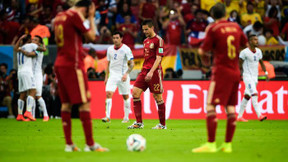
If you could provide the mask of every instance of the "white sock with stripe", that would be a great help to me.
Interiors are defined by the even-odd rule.
[[[261,114],[258,106],[258,96],[256,95],[254,96],[252,96],[252,104],[256,113],[258,118],[262,115]]]
[[[124,118],[125,120],[129,120],[129,113],[131,108],[130,104],[131,106],[130,102],[130,98],[126,99],[128,100],[124,100]]]
[[[48,116],[46,105],[44,99],[41,97],[37,100],[40,106],[40,108],[43,112],[43,116]]]
[[[244,97],[242,101],[241,101],[239,114],[238,115],[238,119],[242,117],[245,109],[246,109],[247,104],[249,100],[248,100],[245,98]]]
[[[33,97],[32,96],[28,96],[26,101],[27,103],[26,104],[26,108],[28,112],[32,112],[32,109],[35,103],[35,101]]]
[[[112,106],[112,99],[110,98],[111,99],[106,99],[106,117],[110,119],[111,110]]]
[[[23,115],[23,111],[25,102],[23,100],[19,99],[18,98],[17,104],[18,102],[18,115]]]

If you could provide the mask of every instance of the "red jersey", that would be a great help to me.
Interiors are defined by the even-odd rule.
[[[208,27],[204,41],[200,48],[201,48],[205,51],[209,51],[211,50],[213,54],[213,64],[212,75],[215,75],[216,71],[224,73],[228,72],[229,74],[233,73],[240,76],[240,72],[238,63],[239,57],[240,46],[245,47],[246,43],[247,43],[247,39],[245,35],[242,30],[237,23],[231,22],[226,21],[228,20],[219,20],[221,21],[215,23]]]
[[[80,16],[76,11],[71,10],[67,10],[67,11],[57,14],[54,24],[55,34],[55,38],[57,45],[57,57],[55,62],[55,66],[67,67],[84,68],[84,61],[85,56],[82,45],[82,34],[88,32],[88,31],[83,24],[83,21]]]
[[[135,40],[135,39],[131,33],[125,31],[128,29],[129,29],[133,32],[136,32],[137,30],[134,24],[123,24],[119,26],[118,30],[122,32],[123,33],[124,33],[122,42],[127,45],[131,48],[134,48]]]
[[[160,36],[156,35],[154,37],[150,38],[146,38],[143,43],[144,47],[144,60],[145,58],[142,69],[151,69],[153,66],[156,59],[157,54],[158,55],[163,57],[164,53],[164,42],[162,38]],[[161,63],[160,63],[158,68],[157,69],[161,68]]]
[[[180,45],[181,43],[181,34],[182,28],[180,24],[179,20],[175,20],[177,21],[170,21],[169,26],[168,24],[167,32],[166,30],[167,36],[166,34],[168,44],[176,45]]]

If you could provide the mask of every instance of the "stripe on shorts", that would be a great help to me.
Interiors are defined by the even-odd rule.
[[[216,84],[216,82],[215,81],[211,81],[209,88],[207,100],[207,103],[210,104],[212,103],[212,100],[215,88]]]
[[[86,91],[85,87],[84,78],[82,71],[83,70],[77,69],[76,70],[76,71],[78,82],[79,85],[81,98],[83,103],[86,103],[87,101]]]

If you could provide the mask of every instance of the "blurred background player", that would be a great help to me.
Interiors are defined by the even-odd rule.
[[[83,53],[82,40],[83,35],[87,41],[95,41],[95,24],[94,20],[95,10],[95,5],[89,0],[80,0],[73,7],[66,11],[60,13],[55,17],[54,22],[55,38],[57,45],[57,57],[55,63],[55,71],[57,76],[58,82],[59,94],[62,102],[61,109],[62,124],[66,141],[66,145],[65,152],[81,151],[73,144],[71,136],[71,111],[72,105],[79,105],[79,110],[80,118],[84,131],[86,141],[86,145],[83,151],[91,151],[104,152],[109,150],[100,146],[100,145],[94,142],[92,132],[92,123],[90,113],[90,93],[88,87],[88,79],[84,67],[84,61],[85,54]],[[84,23],[85,18],[87,18],[89,22],[89,29],[85,28]]]
[[[243,116],[244,111],[250,98],[252,98],[252,104],[259,120],[262,121],[266,119],[267,119],[267,117],[263,115],[262,116],[258,106],[258,94],[256,86],[257,86],[258,80],[258,64],[259,62],[262,68],[262,69],[265,73],[267,80],[268,78],[268,73],[262,59],[262,51],[258,48],[258,37],[255,35],[250,35],[248,41],[249,39],[249,47],[246,48],[240,52],[240,56],[239,62],[241,70],[243,69],[243,80],[245,84],[245,90],[243,100],[241,101],[240,110],[238,116],[237,121],[248,122],[248,120],[244,119]]]
[[[45,102],[43,98],[41,97],[42,95],[43,78],[42,71],[42,64],[44,53],[40,51],[36,51],[29,52],[24,50],[22,51],[26,51],[23,54],[28,57],[33,57],[32,61],[33,67],[33,73],[35,81],[36,87],[36,99],[40,106],[39,108],[42,112],[43,110],[43,117],[44,115],[43,121],[49,121],[49,117],[47,111]],[[44,45],[41,37],[37,35],[32,39],[32,43],[33,43],[39,46],[39,47],[43,45],[43,49],[44,47],[46,49],[45,45]],[[36,105],[35,107],[35,104],[32,108],[32,114],[35,119],[35,117]]]
[[[205,52],[212,51],[213,55],[213,62],[211,82],[209,88],[207,100],[207,115],[206,119],[208,134],[208,142],[201,146],[192,150],[192,152],[215,152],[217,151],[215,139],[216,133],[217,123],[217,119],[215,109],[216,105],[221,105],[225,107],[227,114],[227,121],[226,134],[225,141],[220,148],[221,151],[226,152],[232,152],[232,140],[236,126],[235,104],[237,106],[238,92],[238,88],[240,80],[239,57],[240,46],[245,46],[247,42],[247,38],[237,23],[232,22],[228,22],[225,17],[225,7],[222,3],[218,3],[213,6],[211,13],[216,22],[207,28],[206,32],[206,36],[203,43],[200,47],[198,51],[203,60],[206,56]]]
[[[33,61],[33,70],[35,79],[36,87],[36,96],[37,102],[38,102],[40,107],[39,108],[42,112],[43,110],[43,121],[49,121],[49,117],[47,111],[45,102],[43,98],[42,97],[43,78],[42,69],[42,63],[44,55],[44,53],[40,51],[36,51],[37,55],[37,57],[34,57],[32,61]],[[38,45],[38,46],[42,46],[45,47],[45,45],[43,42],[42,37],[41,37],[37,35],[32,39],[32,43],[34,43]],[[34,106],[34,116],[35,114],[36,106],[35,108]]]
[[[130,102],[129,93],[130,95],[130,80],[129,73],[133,70],[134,64],[133,58],[134,59],[131,49],[126,45],[122,43],[123,38],[123,34],[120,32],[115,31],[112,36],[114,45],[109,47],[107,51],[107,56],[108,64],[105,77],[106,91],[106,117],[101,120],[104,122],[110,122],[110,117],[112,105],[112,96],[118,86],[119,92],[119,94],[123,96],[124,102],[124,117],[122,123],[125,123],[129,122]]]
[[[163,74],[161,65],[161,61],[164,54],[164,42],[162,38],[156,34],[154,30],[154,26],[152,20],[144,20],[142,24],[142,28],[143,32],[147,38],[143,41],[144,49],[144,61],[142,69],[136,80],[132,91],[134,107],[134,111],[136,119],[136,122],[127,128],[130,129],[135,129],[144,127],[142,120],[142,105],[140,97],[143,91],[144,91],[148,88],[152,94],[158,106],[158,112],[160,123],[151,129],[167,129],[165,121],[165,104],[162,96],[163,90],[162,79],[163,81]]]
[[[26,53],[34,53],[33,56],[37,55],[36,54],[35,51],[38,50],[42,51],[46,51],[46,48],[37,47],[39,46],[35,43],[31,43],[31,36],[29,35],[23,35],[17,42],[14,48],[18,51],[17,55],[18,71],[18,80],[20,96],[18,100],[18,113],[17,120],[20,121],[26,121],[25,117],[29,118],[29,119],[33,121],[37,120],[33,117],[32,112],[32,110],[35,105],[36,84],[33,72],[33,66],[32,57],[28,57]],[[26,97],[27,93],[28,91],[28,96],[26,102],[26,111],[24,114],[24,118],[23,115],[24,101]],[[19,49],[19,47],[21,43],[21,47]]]

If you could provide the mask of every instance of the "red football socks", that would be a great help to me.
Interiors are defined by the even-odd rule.
[[[73,144],[71,136],[71,113],[69,112],[63,111],[61,112],[62,124],[63,128],[66,142],[67,145],[71,145]]]
[[[158,105],[158,114],[160,122],[160,125],[161,123],[164,127],[166,123],[164,122],[166,121],[165,118],[165,103],[163,102],[159,104]]]
[[[234,135],[235,130],[236,126],[236,117],[235,113],[229,113],[231,114],[227,114],[227,122],[226,131],[226,135],[225,142],[231,142]]]
[[[93,135],[92,130],[92,123],[91,119],[90,112],[86,111],[81,111],[79,112],[80,116],[80,119],[82,123],[83,128],[85,136],[86,142],[87,145],[90,146],[94,145]]]
[[[137,123],[142,123],[142,106],[141,99],[139,98],[133,98],[133,106],[136,119]]]
[[[215,110],[210,110],[212,111],[207,112],[206,123],[208,135],[208,142],[215,142],[216,131],[217,125],[217,120]]]

